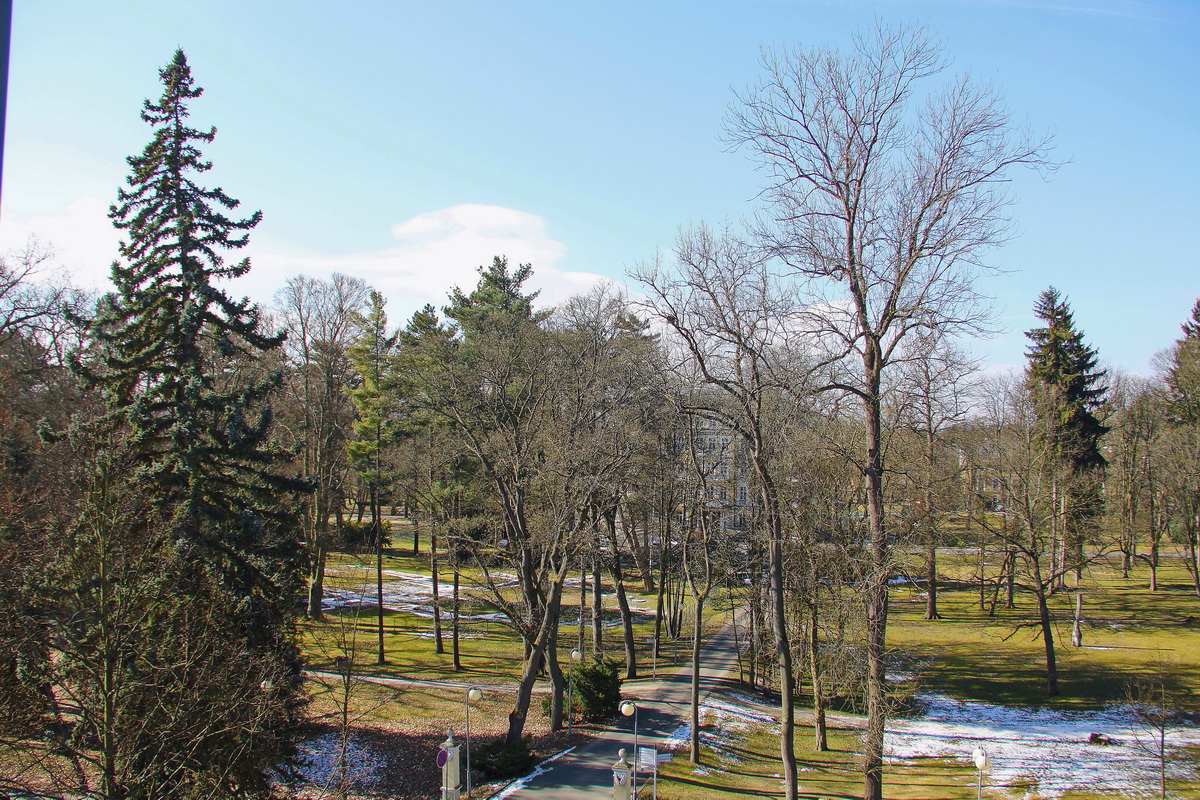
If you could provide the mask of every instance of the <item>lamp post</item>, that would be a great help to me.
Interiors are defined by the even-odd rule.
[[[982,798],[982,788],[983,774],[989,767],[989,759],[985,750],[981,746],[974,749],[973,754],[973,761],[978,771],[977,798]]]
[[[570,659],[572,663],[568,673],[569,682],[568,689],[568,700],[566,709],[568,734],[571,734],[572,724],[573,698],[573,680],[574,666],[581,662],[583,655],[580,649],[576,648],[571,651],[570,655]]]
[[[637,794],[636,782],[639,763],[638,738],[638,719],[637,715],[638,707],[633,701],[625,701],[620,704],[619,709],[624,716],[633,716],[633,770],[631,776],[631,796],[636,798]]]
[[[478,702],[482,697],[482,692],[478,687],[472,686],[466,691],[464,704],[465,712],[465,742],[466,764],[466,797],[470,798],[472,789],[471,780],[470,751],[470,706],[471,702]]]

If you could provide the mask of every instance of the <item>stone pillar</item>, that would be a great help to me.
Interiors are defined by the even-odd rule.
[[[448,731],[448,739],[440,745],[437,761],[442,770],[442,788],[441,800],[459,800],[462,774],[460,760],[460,745],[453,740],[452,731]]]
[[[613,766],[613,800],[634,800],[633,790],[631,778],[632,766],[626,759],[626,750],[621,748],[618,752],[618,760]]]

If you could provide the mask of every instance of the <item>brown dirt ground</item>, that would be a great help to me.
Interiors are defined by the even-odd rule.
[[[425,800],[438,796],[440,772],[435,763],[438,746],[445,738],[445,728],[436,728],[430,720],[419,720],[419,731],[409,724],[373,722],[369,725],[354,726],[355,743],[366,746],[384,767],[382,772],[376,772],[371,786],[355,785],[349,798],[403,800]],[[545,719],[530,719],[525,730],[531,736],[531,746],[535,754],[535,763],[563,750],[586,741],[596,729],[577,726],[569,737],[564,730],[551,735]],[[494,723],[477,732],[472,731],[472,747],[477,747],[501,739],[504,732]],[[508,784],[507,780],[489,783],[475,771],[475,798],[487,798]],[[295,787],[297,798],[315,798],[323,796],[313,787]],[[337,730],[332,726],[313,725],[313,738]]]

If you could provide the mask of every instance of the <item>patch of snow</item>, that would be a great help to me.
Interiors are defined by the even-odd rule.
[[[701,710],[701,718],[712,718],[723,730],[747,730],[753,723],[770,724],[775,722],[774,718],[768,714],[725,701],[715,696],[711,696],[702,703]]]
[[[670,752],[690,744],[691,730],[690,724],[685,724],[679,726],[660,743],[659,748]]]
[[[763,698],[736,691],[730,691],[726,694],[732,698],[750,705],[761,705],[765,702]]]
[[[988,754],[992,765],[986,780],[993,785],[1010,785],[1028,781],[1035,783],[1040,797],[1058,797],[1071,790],[1100,787],[1130,791],[1149,791],[1157,785],[1158,761],[1138,746],[1138,736],[1145,742],[1148,733],[1134,722],[1132,712],[1127,706],[1115,706],[1099,711],[1079,712],[999,706],[980,702],[956,700],[942,695],[920,695],[927,708],[923,718],[891,720],[885,736],[885,753],[892,760],[907,760],[922,757],[959,758],[969,763],[974,748],[981,745]],[[1185,745],[1200,745],[1200,728],[1172,727],[1166,736],[1169,751]],[[1088,742],[1091,733],[1101,733],[1115,740],[1110,746],[1099,746]],[[1178,775],[1191,774],[1191,765],[1175,765]]]
[[[335,786],[339,778],[339,759],[341,738],[338,733],[332,732],[300,744],[298,748],[298,770],[305,780],[311,784],[326,787]],[[376,785],[382,772],[386,767],[386,759],[378,755],[370,748],[351,737],[346,744],[346,775],[348,783],[368,787]]]
[[[414,602],[414,597],[418,600],[432,600],[432,590],[423,593],[418,585],[414,593],[414,585],[389,583],[385,587],[383,595],[385,609],[405,613],[424,618],[433,618],[433,606],[420,602]],[[322,600],[322,606],[325,611],[363,606],[374,608],[376,600],[376,587],[363,585],[357,591],[345,589],[327,589]],[[460,613],[460,619],[468,621],[489,621],[502,622],[506,621],[505,616],[498,612]],[[443,609],[442,617],[448,619],[450,615]],[[425,577],[425,584],[431,587],[433,583]],[[396,573],[404,576],[410,573]]]

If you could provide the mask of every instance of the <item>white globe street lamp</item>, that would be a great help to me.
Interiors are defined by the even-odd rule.
[[[573,693],[573,681],[574,665],[582,662],[583,654],[577,647],[571,651],[570,658],[572,665],[568,673],[569,680],[567,710],[566,708],[568,734],[570,734],[572,729]]]
[[[466,691],[464,704],[465,710],[465,737],[466,769],[466,797],[470,798],[472,789],[471,782],[470,749],[470,703],[479,701],[482,697],[482,691],[477,687],[472,686]]]
[[[982,789],[983,773],[989,768],[990,762],[986,752],[981,746],[975,748],[972,755],[974,763],[978,771],[977,798],[982,798]]]
[[[638,707],[634,702],[626,700],[622,702],[619,707],[621,714],[628,717],[633,716],[633,770],[631,774],[631,796],[636,798],[637,794],[636,784],[639,761],[638,738],[638,717],[637,715]]]

